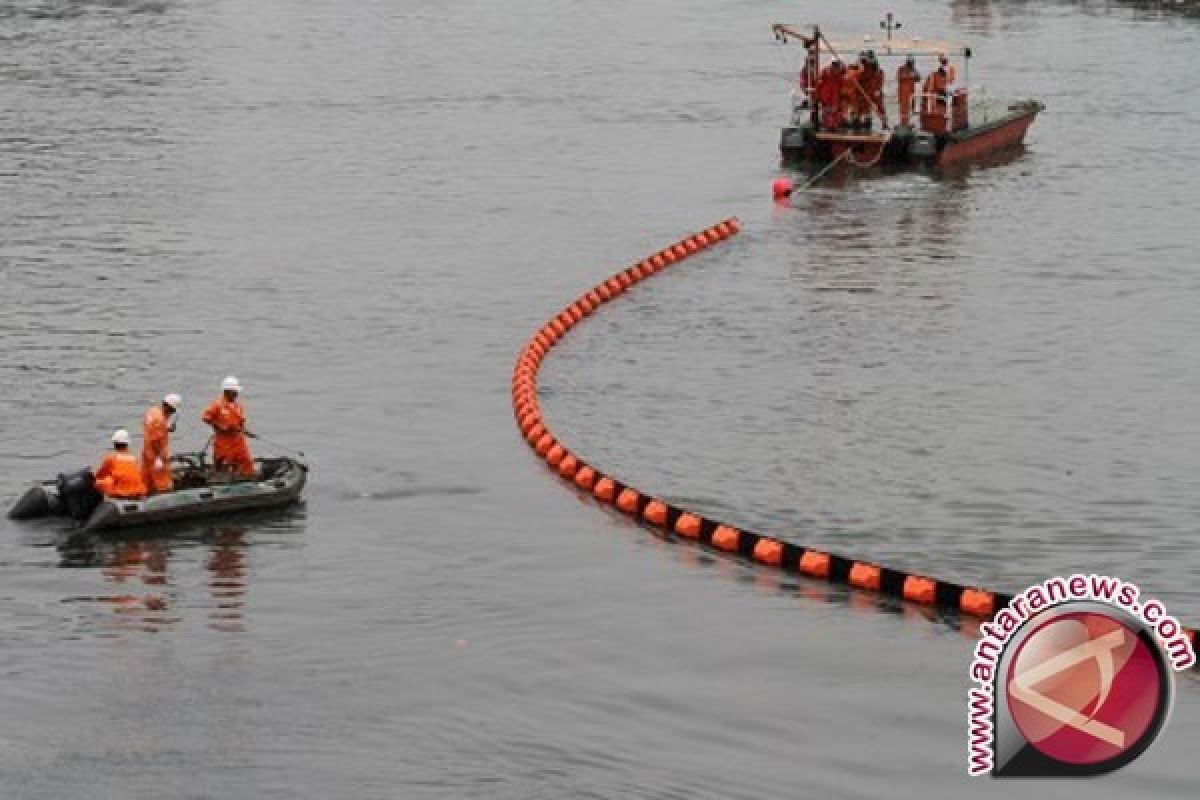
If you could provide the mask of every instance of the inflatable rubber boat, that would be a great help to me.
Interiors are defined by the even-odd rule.
[[[306,482],[308,466],[300,460],[284,457],[256,459],[257,477],[235,480],[206,466],[202,454],[174,455],[172,462],[176,490],[139,498],[107,498],[95,490],[91,470],[61,475],[54,480],[40,482],[29,488],[9,511],[9,518],[26,519],[59,516],[74,519],[84,532],[109,530],[242,511],[286,506],[298,500]]]

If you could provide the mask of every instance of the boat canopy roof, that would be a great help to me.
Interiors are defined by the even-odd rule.
[[[897,38],[887,39],[880,39],[870,36],[865,36],[857,42],[849,40],[830,42],[829,46],[841,52],[858,52],[862,50],[872,50],[879,56],[936,56],[944,53],[948,56],[970,57],[970,48],[960,43],[941,40],[927,40],[918,38],[904,39]]]
[[[972,54],[970,47],[960,42],[914,37],[903,38],[899,37],[883,38],[867,34],[858,40],[845,40],[831,41],[822,35],[821,50],[832,51],[849,57],[865,50],[873,50],[877,56],[937,56],[944,53],[948,56],[969,58]],[[777,23],[772,26],[772,30],[781,41],[797,40],[803,43],[811,42],[816,26],[796,26]]]

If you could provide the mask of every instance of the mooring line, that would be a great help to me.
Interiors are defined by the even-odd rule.
[[[739,233],[741,223],[734,217],[687,237],[588,289],[540,328],[522,349],[514,368],[512,387],[513,412],[524,439],[559,476],[599,500],[649,525],[717,551],[741,556],[768,567],[901,599],[922,606],[944,609],[988,621],[1012,599],[1011,595],[895,569],[788,542],[716,521],[637,490],[591,465],[570,450],[546,427],[538,401],[537,374],[546,354],[566,333],[600,307],[649,277]],[[1194,647],[1197,643],[1197,631],[1184,628]]]

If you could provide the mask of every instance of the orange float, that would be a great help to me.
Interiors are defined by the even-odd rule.
[[[919,605],[948,607],[970,617],[989,618],[1010,598],[983,589],[964,587],[914,574],[898,573],[867,562],[855,561],[817,550],[807,549],[717,522],[646,495],[585,464],[554,437],[543,421],[537,395],[537,373],[546,355],[565,333],[600,307],[661,270],[737,234],[742,227],[736,218],[730,218],[681,240],[610,277],[584,293],[543,326],[524,344],[512,374],[512,396],[515,421],[532,449],[563,477],[601,502],[613,504],[626,514],[639,515],[646,523],[726,553],[746,553],[758,564],[799,573],[813,578],[837,581],[865,591],[886,593]],[[1196,632],[1185,629],[1194,639]]]

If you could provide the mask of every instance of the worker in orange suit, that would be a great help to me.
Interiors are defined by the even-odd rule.
[[[859,122],[859,126],[870,130],[873,114],[878,114],[884,129],[889,128],[883,98],[885,76],[879,64],[874,50],[867,50],[860,61],[858,77],[859,90],[855,98],[855,115]]]
[[[912,107],[912,100],[921,77],[915,66],[915,59],[910,55],[902,66],[898,68],[896,76],[900,122],[901,126],[908,126]]]
[[[939,64],[939,68],[945,71],[946,77],[947,89],[954,84],[956,77],[956,69],[954,65],[950,63],[948,56],[945,52],[941,52],[938,58]]]
[[[840,100],[843,114],[847,120],[850,128],[855,129],[860,127],[862,123],[859,113],[859,100],[862,94],[860,81],[863,70],[862,64],[865,54],[861,54],[859,62],[847,68],[841,86],[841,96]]]
[[[148,488],[154,492],[170,492],[173,487],[173,479],[170,465],[169,436],[175,429],[175,417],[181,405],[181,397],[177,394],[172,393],[166,395],[161,403],[146,410],[143,421],[143,442],[141,454],[143,477]]]
[[[840,127],[844,118],[842,112],[841,103],[842,87],[845,73],[843,64],[840,59],[834,59],[829,65],[820,71],[817,84],[817,98],[820,105],[822,128],[826,130],[835,130]]]
[[[257,472],[245,438],[255,436],[246,430],[245,412],[238,398],[242,388],[236,377],[230,375],[222,382],[222,396],[206,408],[202,415],[202,421],[212,427],[214,434],[213,445],[214,461],[217,469],[232,472],[241,477],[254,477]]]
[[[145,496],[147,491],[138,459],[129,451],[130,435],[125,429],[118,429],[112,436],[113,451],[106,455],[94,474],[96,490],[108,497],[123,498],[133,498]]]
[[[923,88],[924,99],[923,106],[923,111],[945,114],[947,107],[949,93],[948,92],[949,83],[947,71],[944,66],[940,66],[926,78]]]

